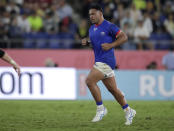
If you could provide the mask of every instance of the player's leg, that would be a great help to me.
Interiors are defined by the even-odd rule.
[[[109,77],[107,78],[102,80],[102,81],[107,88],[115,98],[122,107],[125,112],[126,121],[125,123],[126,125],[130,125],[132,122],[134,115],[135,117],[136,111],[130,108],[125,99],[124,96],[121,91],[117,88],[116,81],[114,76],[111,77]]]
[[[115,77],[113,76],[114,77],[109,77],[102,80],[103,83],[109,91],[111,93],[121,106],[123,106],[127,104],[126,100],[124,99],[124,95],[122,93],[117,87]]]
[[[102,98],[101,100],[101,95],[99,87],[97,86],[97,82],[103,79],[104,77],[102,73],[96,69],[94,68],[92,68],[92,69],[87,77],[86,82],[87,85],[90,91],[96,102],[96,103],[101,102]]]
[[[92,122],[96,122],[101,120],[103,117],[103,116],[107,114],[107,109],[103,106],[100,90],[98,86],[97,87],[97,82],[103,79],[104,77],[103,73],[100,72],[100,71],[93,67],[88,76],[86,80],[86,83],[90,91],[96,102],[97,106],[97,110],[96,115],[93,119]]]

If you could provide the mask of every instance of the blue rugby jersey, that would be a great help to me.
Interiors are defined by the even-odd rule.
[[[89,30],[89,35],[91,43],[93,47],[95,58],[95,62],[102,62],[107,64],[113,69],[115,69],[116,64],[116,60],[114,54],[114,48],[111,49],[107,51],[104,51],[101,46],[104,43],[111,43],[116,40],[116,36],[120,31],[120,30],[117,26],[106,20],[105,20],[99,25],[92,25]]]

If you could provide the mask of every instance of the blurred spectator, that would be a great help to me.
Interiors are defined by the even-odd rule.
[[[17,18],[16,17],[12,19],[9,30],[9,37],[13,40],[8,41],[11,43],[11,48],[20,47],[22,46],[21,40],[21,36],[23,32],[22,31],[20,27],[19,27],[17,22]]]
[[[82,19],[78,28],[78,31],[77,32],[80,39],[88,36],[88,25],[86,19]]]
[[[112,11],[117,10],[119,3],[120,5],[120,0],[113,0],[112,4],[111,2],[110,5],[112,8],[110,9],[114,10]]]
[[[51,58],[47,58],[45,61],[45,67],[58,67],[58,64],[54,62]]]
[[[39,17],[43,18],[45,15],[44,8],[43,10],[44,6],[43,8],[40,7],[44,4],[42,3],[33,3],[32,6],[32,10],[36,12],[36,13]]]
[[[131,39],[132,41],[134,34],[133,33],[133,29],[129,22],[125,22],[122,29],[127,35],[130,41]]]
[[[22,6],[24,2],[24,0],[14,0],[14,1],[17,5]]]
[[[59,18],[55,15],[53,11],[49,9],[47,9],[46,12],[46,14],[43,22],[44,26],[43,26],[45,31],[48,33],[49,33],[53,30],[56,32],[58,32],[58,28]]]
[[[109,0],[101,0],[100,3],[101,6],[104,11],[105,9],[108,5],[109,5],[111,1]]]
[[[37,3],[35,2],[40,3],[46,3],[51,4],[53,2],[51,1],[56,1],[58,0],[24,0],[25,2],[30,3]]]
[[[141,10],[145,10],[146,6],[146,1],[144,0],[133,0],[133,4],[135,5],[136,9]]]
[[[40,31],[43,26],[43,21],[41,17],[37,15],[37,14],[34,10],[32,13],[28,18],[28,20],[30,24],[32,31],[36,32]]]
[[[3,12],[2,18],[0,20],[0,44],[1,48],[7,48],[9,43],[9,35],[10,33],[9,32],[11,20],[10,22],[10,13],[5,11],[6,12]]]
[[[88,37],[88,28],[89,30],[88,24],[86,19],[82,19],[80,22],[80,23],[77,29],[77,34],[76,32],[75,38],[76,42],[75,43],[74,48],[82,48],[81,43],[81,39],[87,37]]]
[[[132,0],[113,0],[117,3],[122,3],[125,9],[129,8],[132,2]]]
[[[166,0],[166,2],[163,7],[162,5],[163,8],[163,11],[165,15],[167,15],[173,12],[174,10],[172,7],[172,6],[174,3],[172,1],[168,0]]]
[[[31,31],[31,27],[28,19],[27,18],[27,14],[22,14],[24,15],[19,15],[17,18],[17,26],[20,27],[20,28],[23,33],[27,33]]]
[[[24,5],[23,3],[21,10],[20,8],[20,13],[23,14],[31,14],[33,10],[32,8],[32,4],[30,3],[24,2]]]
[[[126,33],[128,37],[128,41],[121,46],[123,50],[135,50],[136,49],[136,45],[132,42],[133,40],[133,36],[134,36],[133,32],[133,28],[131,27],[129,23],[125,22],[123,27],[122,30]]]
[[[82,10],[81,17],[84,18],[88,18],[89,14],[88,13],[89,7],[90,7],[92,2],[94,1],[92,0],[84,0],[83,4],[82,5]]]
[[[130,16],[130,12],[127,10],[125,13],[125,17],[122,18],[120,22],[121,29],[122,28],[124,28],[125,23],[127,23],[129,27],[129,28],[133,29],[134,27],[134,22],[132,18]],[[133,33],[133,30],[132,31]]]
[[[11,36],[17,36],[22,34],[22,32],[19,26],[18,27],[17,18],[13,18],[11,21],[10,28],[9,27],[10,35]]]
[[[142,19],[143,17],[141,11],[137,9],[136,8],[135,4],[132,4],[130,10],[130,16],[132,19],[133,21],[134,19],[134,26],[136,26],[138,19]]]
[[[107,20],[112,21],[113,17],[113,13],[108,3],[107,7],[106,5],[103,13],[105,19]]]
[[[58,35],[59,35],[60,42],[59,45],[60,43],[60,48],[62,48],[69,49],[73,47],[74,38],[74,34],[71,33],[68,29],[68,27],[65,23],[61,22],[60,25],[60,31]]]
[[[0,1],[0,15],[1,15],[6,11],[6,7],[5,9],[6,6],[6,3],[2,1]]]
[[[146,69],[151,70],[156,70],[157,68],[157,63],[154,61],[153,61],[147,65],[146,68]]]
[[[153,14],[154,14],[154,13],[156,9],[156,8],[153,3],[153,2],[149,0],[148,2],[147,0],[146,6],[147,4],[146,8],[146,12],[148,12],[148,14],[151,14],[149,15]]]
[[[164,23],[166,29],[170,35],[174,38],[174,19],[173,14],[169,14],[168,19],[165,20]]]
[[[153,28],[152,21],[148,12],[144,12],[144,23],[143,24],[144,28],[146,28],[149,32],[151,34],[153,30]]]
[[[77,32],[77,28],[78,29],[77,25],[71,17],[66,17],[68,18],[65,18],[63,23],[67,26],[68,26],[69,33],[70,31],[74,36]]]
[[[138,49],[141,50],[145,48],[143,47],[149,45],[147,43],[148,37],[149,39],[150,34],[148,30],[148,29],[143,26],[143,19],[139,19],[138,22],[138,24],[136,28],[135,27],[134,36],[135,42],[137,46]]]
[[[155,12],[152,18],[153,30],[153,32],[157,32],[159,30],[164,31],[164,27],[162,21],[160,19],[160,14],[157,12]]]
[[[7,4],[6,9],[6,11],[10,13],[10,12],[14,11],[17,15],[18,14],[20,13],[20,8],[14,3],[16,2],[11,0],[9,4]]]
[[[171,47],[169,52],[165,55],[164,55],[162,59],[162,63],[164,66],[166,70],[174,70],[174,47]]]
[[[125,11],[123,6],[124,5],[120,3],[117,7],[117,11],[116,9],[113,13],[114,19],[115,24],[119,26],[120,25],[120,21],[125,15]]]
[[[10,18],[11,20],[10,16],[10,13],[5,11],[4,13],[3,11],[2,23],[5,25],[9,25],[11,21]]]
[[[57,2],[57,0],[37,0],[37,4],[38,3],[40,7],[43,11],[44,13],[44,10],[49,9],[47,8],[51,8],[49,7],[55,3],[52,2]]]
[[[58,3],[57,13],[60,19],[61,20],[62,20],[66,17],[72,17],[73,13],[73,10],[71,6],[67,4],[66,0],[59,0]]]
[[[5,25],[1,22],[3,21],[0,21],[0,48],[6,48],[7,46],[8,34],[6,26],[3,26]]]

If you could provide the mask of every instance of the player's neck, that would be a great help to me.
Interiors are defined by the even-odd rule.
[[[95,24],[95,26],[99,26],[101,23],[102,25],[102,23],[104,20],[104,18],[101,18],[99,22]]]

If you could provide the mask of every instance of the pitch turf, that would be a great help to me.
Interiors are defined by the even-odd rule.
[[[131,126],[124,126],[124,114],[120,107],[116,102],[112,101],[104,101],[105,106],[108,108],[109,113],[105,116],[103,120],[97,123],[90,123],[91,119],[94,117],[96,108],[94,101],[14,101],[0,100],[0,131],[174,131],[174,101],[129,101],[129,104],[138,112]]]

